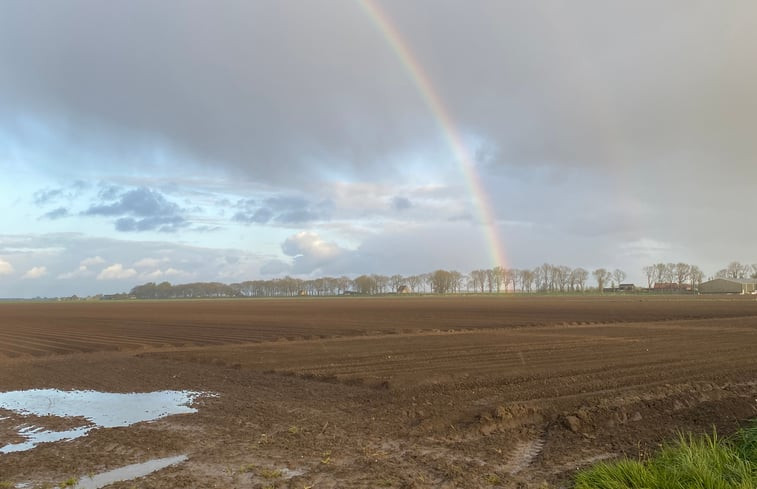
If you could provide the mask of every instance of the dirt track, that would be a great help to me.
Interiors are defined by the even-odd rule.
[[[93,389],[124,392],[166,389],[207,390],[220,395],[199,401],[200,412],[124,428],[98,430],[82,440],[40,446],[32,451],[0,455],[0,482],[52,482],[166,455],[189,454],[189,461],[121,487],[537,487],[543,482],[564,485],[575,468],[595,460],[648,451],[680,429],[708,430],[713,424],[726,432],[757,413],[757,302],[742,299],[536,298],[535,297],[403,298],[386,299],[333,299],[65,304],[0,304],[0,390],[42,387]],[[12,427],[0,421],[0,441]]]

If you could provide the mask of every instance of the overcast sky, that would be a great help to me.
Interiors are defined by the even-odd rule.
[[[639,284],[642,266],[662,260],[696,263],[709,275],[732,260],[757,263],[757,62],[757,5],[752,1],[615,1],[535,2],[415,0],[375,1],[370,6],[353,0],[293,1],[43,1],[0,2],[0,298],[121,292],[148,281],[236,281],[290,275],[304,277],[365,273],[414,274],[441,268],[465,271],[494,265],[484,226],[494,226],[512,268],[534,267],[544,262],[570,266],[622,268]],[[426,76],[462,140],[491,203],[494,222],[482,221],[457,155],[427,100],[371,12],[382,11]]]

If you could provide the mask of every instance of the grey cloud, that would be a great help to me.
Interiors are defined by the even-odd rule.
[[[100,189],[98,192],[98,196],[100,199],[108,201],[116,199],[122,191],[121,187],[104,183],[101,183]]]
[[[287,224],[305,223],[317,220],[320,217],[314,212],[310,211],[306,209],[291,210],[293,211],[284,212],[275,217],[276,222]]]
[[[273,212],[269,209],[265,208],[261,208],[250,212],[245,212],[241,211],[234,214],[232,218],[233,221],[249,224],[255,223],[256,224],[264,224],[268,222],[273,217]]]
[[[47,219],[54,220],[66,217],[70,215],[68,209],[64,207],[59,207],[44,214],[43,214],[42,218]]]
[[[152,216],[158,214],[174,214],[178,213],[180,209],[177,204],[169,202],[163,195],[156,191],[144,187],[127,191],[121,194],[117,201],[111,204],[92,205],[84,214],[91,215],[115,216],[126,214],[131,214],[139,216]]]
[[[34,192],[32,199],[35,205],[42,206],[55,203],[62,200],[71,201],[78,197],[90,187],[88,183],[81,180],[77,180],[70,184],[71,185],[55,188],[46,188]]]
[[[436,145],[441,139],[433,117],[405,69],[364,8],[353,2],[229,2],[211,7],[200,1],[154,3],[146,0],[113,4],[80,0],[39,9],[23,1],[4,6],[0,27],[0,90],[5,114],[23,109],[44,117],[68,119],[71,135],[149,143],[156,142],[263,181],[306,181],[324,169],[383,178],[392,159],[423,144]],[[672,1],[662,6],[649,0],[620,5],[588,0],[565,6],[559,3],[505,3],[493,0],[462,4],[454,1],[406,2],[378,1],[422,66],[459,129],[487,141],[497,165],[588,165],[598,169],[632,164],[648,170],[661,162],[710,174],[706,163],[714,161],[753,179],[757,173],[750,161],[757,144],[752,136],[757,105],[753,2],[736,0],[725,5]],[[94,38],[100,49],[89,49]]]
[[[186,220],[179,216],[157,216],[139,219],[129,218],[131,217],[120,218],[115,221],[115,229],[122,232],[136,232],[147,231],[170,232],[175,232],[181,228],[187,226]]]
[[[323,166],[353,171],[397,143],[410,146],[416,123],[426,117],[409,118],[392,109],[401,105],[423,115],[425,107],[415,92],[406,90],[407,74],[397,70],[397,61],[361,7],[349,1],[335,4],[283,4],[279,2],[230,2],[212,8],[200,1],[158,4],[142,1],[106,7],[94,1],[81,0],[69,5],[41,9],[7,5],[0,20],[0,68],[6,74],[0,82],[4,112],[23,109],[50,120],[63,121],[61,131],[97,147],[127,147],[146,152],[155,143],[202,160],[213,161],[259,180],[274,181],[308,180]],[[381,122],[368,125],[356,123],[356,115],[372,113]],[[434,134],[433,120],[421,123],[426,133]],[[98,50],[91,50],[92,39],[97,39]],[[7,45],[26,46],[22,52]],[[58,69],[63,62],[68,70]]]
[[[233,215],[232,220],[243,224],[265,224],[269,222],[286,226],[309,223],[314,221],[328,219],[333,204],[328,201],[313,203],[302,197],[296,196],[278,196],[264,199],[259,203],[252,199],[240,200],[236,205],[240,210]]]
[[[412,203],[407,197],[397,196],[392,199],[392,206],[395,210],[400,211],[406,210],[412,207]]]
[[[38,191],[33,194],[33,200],[36,205],[44,205],[56,200],[63,194],[64,190],[59,188],[57,189],[47,189]]]
[[[301,209],[306,207],[310,204],[305,198],[294,196],[279,196],[265,199],[264,204],[268,207],[275,211],[289,211],[293,209]]]
[[[276,260],[271,260],[263,264],[260,269],[260,273],[264,275],[279,275],[291,272],[291,267],[292,266],[281,260],[275,259]]]
[[[687,0],[619,2],[580,0],[571,3],[431,0],[376,0],[414,55],[460,139],[473,156],[484,187],[491,193],[496,219],[529,221],[558,231],[547,238],[562,243],[567,233],[593,237],[609,249],[617,249],[618,240],[651,239],[688,245],[714,255],[755,241],[752,210],[728,197],[753,194],[757,177],[755,128],[757,121],[757,5],[747,0],[693,3]],[[19,116],[30,118],[98,161],[139,164],[142,175],[157,150],[175,175],[194,165],[212,169],[239,189],[251,181],[265,188],[265,195],[288,192],[308,197],[256,199],[244,207],[229,209],[232,221],[292,227],[346,216],[365,225],[367,211],[348,202],[335,213],[305,192],[324,181],[380,182],[395,190],[374,200],[384,213],[401,209],[402,201],[386,202],[401,191],[413,203],[413,216],[428,207],[428,200],[401,189],[420,180],[445,184],[458,177],[447,139],[410,74],[358,2],[317,0],[311,2],[231,1],[211,6],[199,0],[179,2],[73,0],[40,8],[27,1],[3,4],[0,24],[0,133],[20,134]],[[169,210],[163,214],[108,213],[129,229],[153,225],[152,218],[184,216]],[[102,186],[99,212],[115,212],[122,188]],[[464,189],[459,207],[453,214],[477,222]],[[59,195],[38,196],[52,207]],[[531,252],[526,245],[515,248],[528,258]]]
[[[182,213],[182,209],[176,204],[167,200],[162,194],[154,190],[142,187],[120,193],[114,203],[102,203],[91,206],[83,212],[84,215],[97,216],[119,217],[115,222],[116,230],[124,232],[154,231],[165,232],[174,232],[180,228],[189,225]]]

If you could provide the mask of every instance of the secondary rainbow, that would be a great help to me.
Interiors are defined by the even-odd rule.
[[[448,110],[410,48],[388,17],[373,0],[360,0],[361,4],[393,50],[406,70],[439,126],[459,164],[470,192],[476,209],[483,226],[492,261],[494,266],[506,267],[507,263],[504,247],[496,226],[496,217],[486,191],[476,170],[474,162],[459,131],[453,121]]]

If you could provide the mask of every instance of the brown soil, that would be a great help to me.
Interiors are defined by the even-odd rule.
[[[431,298],[425,297],[45,304],[35,303],[0,304],[0,391],[31,388],[93,389],[120,392],[172,389],[203,390],[219,394],[196,402],[199,412],[123,428],[95,430],[87,437],[68,442],[44,444],[28,452],[0,454],[0,482],[46,484],[155,458],[186,453],[190,458],[184,463],[114,487],[314,487],[514,487],[565,486],[576,468],[609,457],[644,455],[681,430],[728,432],[757,414],[757,301],[740,298],[626,298],[469,297]],[[13,442],[11,423],[44,424],[14,416],[0,422],[0,445]]]

